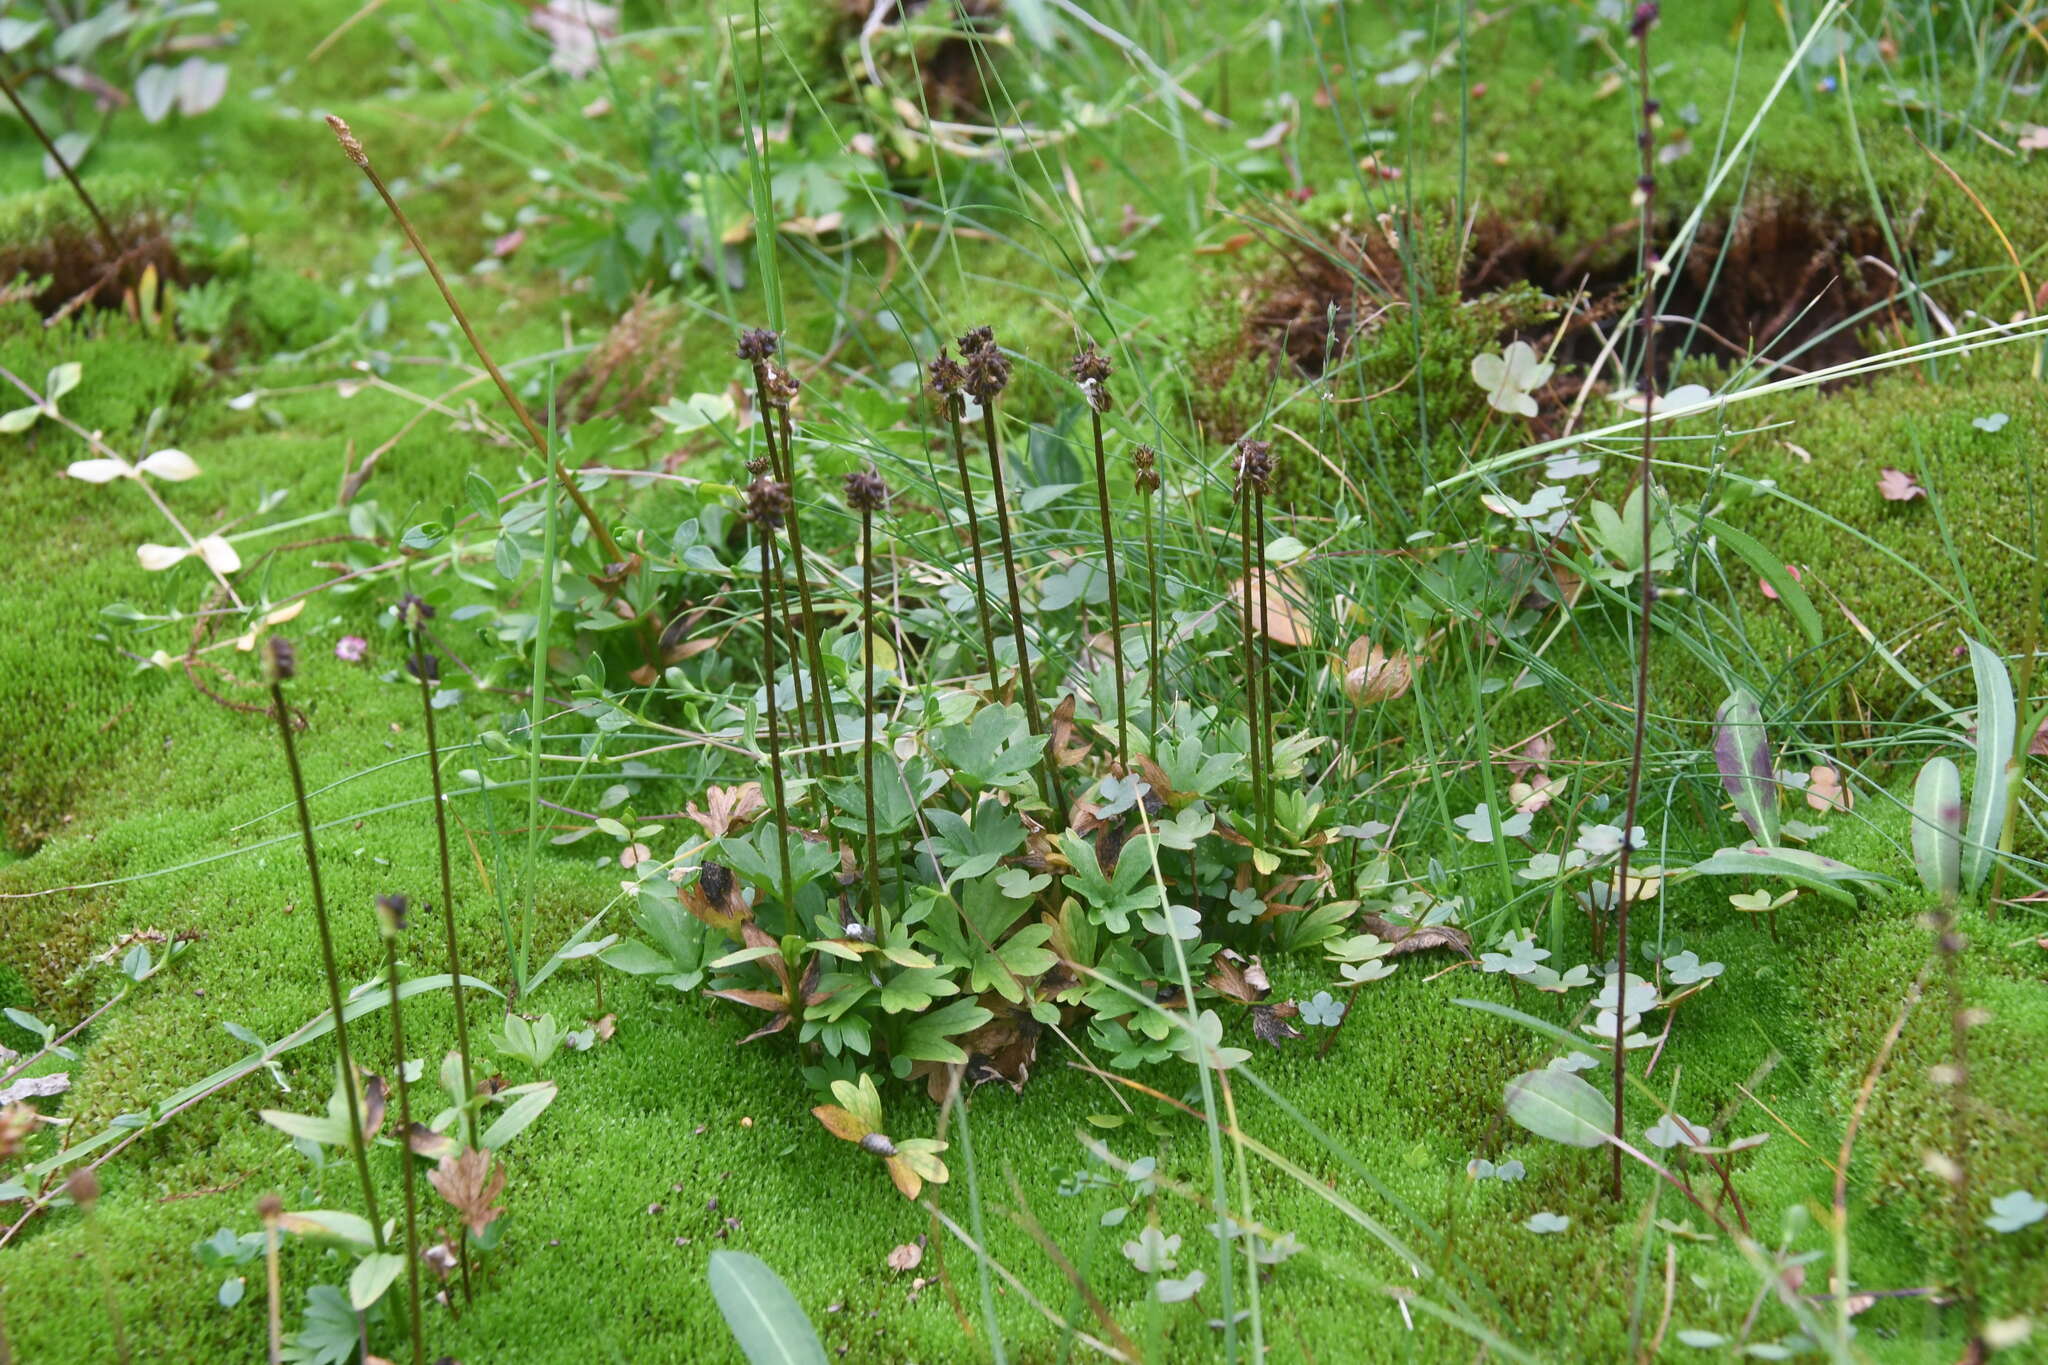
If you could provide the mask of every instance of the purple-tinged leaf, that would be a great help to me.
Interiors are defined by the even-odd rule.
[[[1768,737],[1758,700],[1745,689],[1737,689],[1717,711],[1714,745],[1715,760],[1725,789],[1733,800],[1737,814],[1749,828],[1756,843],[1767,847],[1777,845],[1779,834],[1778,789]]]

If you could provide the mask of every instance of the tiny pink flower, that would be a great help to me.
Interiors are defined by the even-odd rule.
[[[360,662],[367,654],[368,642],[364,637],[349,635],[341,638],[337,643],[334,650],[335,657],[339,660],[350,663]]]

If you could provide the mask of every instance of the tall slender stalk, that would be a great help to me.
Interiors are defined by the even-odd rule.
[[[425,745],[430,774],[439,861],[442,927],[452,994],[462,1089],[462,1122],[467,1146],[476,1146],[477,1115],[473,1104],[475,1096],[462,967],[455,923],[450,851],[432,691],[439,678],[439,657],[422,649],[423,623],[436,615],[433,607],[409,591],[401,599],[398,612],[407,629],[412,652],[407,664],[420,686]],[[468,1247],[466,1238],[458,1246],[465,1300],[471,1296]]]
[[[8,79],[0,74],[0,85],[16,112],[32,131],[95,222],[107,251],[110,264],[124,254],[109,222],[80,180],[74,170]]]
[[[362,1190],[375,1248],[385,1250],[382,1222],[369,1169],[356,1070],[349,1041],[344,1008],[344,995],[333,945],[304,780],[295,746],[290,712],[283,695],[283,683],[296,676],[296,655],[293,646],[284,637],[270,636],[265,643],[265,657],[274,714],[278,726],[294,797],[311,888],[315,919],[339,1057],[342,1085],[349,1122],[350,1147]]]
[[[102,1289],[104,1305],[113,1333],[117,1360],[124,1365],[132,1358],[110,1267],[107,1262],[103,1236],[96,1214],[96,1206],[100,1191],[99,1180],[93,1168],[88,1165],[76,1168],[65,1181],[65,1191],[83,1216],[90,1255]]]
[[[622,551],[611,531],[589,501],[569,468],[553,454],[549,441],[488,352],[417,231],[371,163],[361,143],[343,119],[330,115],[326,120],[348,158],[364,174],[419,257],[470,346],[539,453],[549,460],[555,477],[574,502],[588,525],[606,562],[609,578],[621,579],[640,565],[639,557]],[[659,669],[659,652],[651,621],[643,615],[638,617],[638,629],[649,666]]]
[[[1270,576],[1265,557],[1266,536],[1265,501],[1273,467],[1269,453],[1265,474],[1254,483],[1253,492],[1255,538],[1252,552],[1257,563],[1258,630],[1256,634],[1259,656],[1256,684],[1259,691],[1260,742],[1266,784],[1265,801],[1260,813],[1262,842],[1271,843],[1274,770],[1273,750],[1275,735],[1271,648]]]
[[[866,844],[864,858],[868,924],[871,928],[880,907],[877,824],[874,801],[875,645],[873,611],[875,598],[872,535],[874,514],[886,506],[888,489],[878,474],[871,469],[847,474],[843,489],[848,506],[859,514],[861,526],[863,695],[862,785],[865,803]]]
[[[963,335],[958,343],[966,362],[965,390],[982,408],[984,435],[995,496],[995,513],[1007,586],[1010,619],[1018,661],[1018,674],[1029,734],[1040,737],[1045,731],[1029,655],[1014,548],[1008,516],[1002,453],[996,403],[1009,381],[1011,365],[995,341],[992,329],[984,325]],[[1061,819],[1061,797],[1054,757],[1048,745],[1040,763],[1043,790],[1055,822]]]
[[[1117,718],[1117,763],[1121,767],[1128,763],[1128,717],[1121,636],[1118,580],[1102,419],[1110,403],[1106,383],[1112,372],[1111,361],[1090,344],[1073,361],[1069,370],[1081,387],[1089,405],[1092,429],[1100,527],[1106,565],[1109,625]]]
[[[983,663],[992,692],[996,684],[996,653],[989,609],[979,522],[966,453],[963,425],[965,400],[962,390],[966,380],[965,372],[943,347],[929,368],[930,388],[938,396],[946,417],[965,512],[975,587],[975,605],[983,643]]]
[[[1161,615],[1153,501],[1161,491],[1161,480],[1156,468],[1157,452],[1148,446],[1139,445],[1132,452],[1135,467],[1134,485],[1144,502],[1143,516],[1148,584],[1149,612],[1147,650],[1149,711],[1155,734],[1162,728],[1164,699],[1161,651]]]
[[[405,1253],[408,1276],[410,1331],[414,1365],[425,1365],[420,1274],[420,1250],[417,1219],[416,1176],[411,1148],[412,1124],[409,1097],[410,1087],[405,1073],[407,1061],[397,952],[398,938],[406,927],[407,901],[403,895],[379,896],[376,906],[384,950],[393,1059],[392,1072],[399,1102],[399,1145],[405,1204]]]
[[[1241,599],[1242,637],[1246,683],[1245,703],[1250,735],[1250,764],[1255,827],[1260,839],[1264,839],[1271,782],[1265,741],[1264,695],[1260,679],[1261,650],[1259,641],[1264,623],[1262,514],[1256,509],[1271,468],[1270,446],[1247,436],[1238,442],[1236,459],[1237,493],[1240,505]]]
[[[273,1192],[260,1198],[257,1206],[264,1233],[264,1250],[266,1267],[268,1365],[283,1365],[282,1325],[282,1301],[279,1253],[279,1225],[284,1210],[282,1199]]]
[[[808,672],[819,742],[828,746],[836,742],[807,565],[800,529],[800,516],[793,497],[796,481],[790,410],[799,386],[793,374],[771,361],[780,346],[780,337],[769,329],[750,329],[742,333],[736,350],[739,358],[750,363],[754,375],[757,405],[773,477],[793,490],[786,523],[799,600],[804,652],[799,654],[798,633],[783,612],[793,676],[797,678],[797,715],[800,743],[808,728],[800,674]],[[830,749],[821,754],[821,762],[830,765]]]
[[[754,523],[762,558],[762,602],[763,666],[768,756],[775,804],[783,902],[793,920],[796,913],[788,838],[790,818],[780,750],[776,636],[776,619],[778,614],[775,533],[788,509],[788,487],[762,473],[747,489],[747,518]]]
[[[1642,124],[1638,137],[1642,165],[1637,190],[1643,297],[1638,313],[1642,342],[1640,389],[1645,401],[1637,480],[1642,512],[1633,730],[1616,886],[1617,945],[1612,1070],[1613,1140],[1611,1147],[1610,1196],[1617,1203],[1622,1197],[1625,1085],[1627,1069],[1625,1042],[1631,896],[1629,873],[1642,786],[1649,696],[1652,613],[1656,592],[1652,568],[1655,523],[1652,414],[1657,390],[1654,290],[1664,268],[1652,245],[1656,186],[1654,132],[1658,103],[1651,97],[1648,33],[1660,17],[1656,0],[1643,0],[1635,10],[1629,29],[1637,47]]]

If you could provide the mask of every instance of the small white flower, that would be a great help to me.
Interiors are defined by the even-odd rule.
[[[1471,373],[1475,382],[1486,391],[1489,405],[1504,413],[1533,417],[1538,414],[1538,406],[1531,393],[1549,381],[1555,367],[1550,363],[1539,360],[1534,349],[1526,342],[1518,340],[1509,344],[1501,354],[1483,353],[1474,357],[1471,363]]]

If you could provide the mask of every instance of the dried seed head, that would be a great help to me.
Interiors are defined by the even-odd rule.
[[[971,329],[959,337],[957,342],[958,348],[964,357],[970,357],[985,349],[994,349],[995,339],[992,327],[987,324]]]
[[[930,389],[942,398],[951,399],[960,392],[966,381],[966,372],[958,362],[952,358],[947,348],[942,347],[938,355],[930,364],[928,370]]]
[[[757,365],[766,361],[777,352],[779,345],[779,335],[772,330],[756,328],[743,331],[738,340],[737,355],[740,359]]]
[[[64,1188],[66,1193],[80,1209],[89,1212],[96,1203],[101,1191],[100,1183],[94,1170],[87,1165],[74,1170],[66,1180]]]
[[[1091,342],[1070,362],[1070,373],[1082,390],[1091,408],[1098,413],[1106,413],[1110,407],[1110,398],[1105,384],[1114,370],[1110,359],[1099,351]]]
[[[376,908],[381,931],[387,937],[392,937],[404,931],[407,926],[409,907],[406,895],[394,893],[377,897]]]
[[[275,635],[266,638],[264,645],[264,661],[266,677],[275,684],[291,680],[296,676],[296,651],[288,639]]]
[[[872,469],[848,472],[844,481],[844,499],[851,509],[865,514],[884,510],[888,497],[888,490],[881,476]]]
[[[897,1149],[890,1138],[878,1132],[871,1132],[860,1139],[859,1145],[866,1151],[872,1154],[886,1158],[897,1156]]]
[[[351,161],[360,168],[367,169],[370,163],[360,141],[354,135],[346,122],[338,117],[329,114],[325,120],[337,138],[342,148]]]
[[[1161,480],[1156,468],[1157,452],[1150,446],[1141,444],[1132,448],[1131,455],[1135,469],[1134,484],[1138,491],[1145,493],[1157,492],[1161,486]]]
[[[763,475],[755,479],[746,490],[746,516],[766,531],[781,527],[791,506],[790,490],[788,485]]]
[[[406,665],[408,671],[414,679],[432,683],[439,681],[440,676],[438,655],[430,653],[420,653],[408,657]]]
[[[756,456],[746,461],[746,469],[749,474],[757,478],[769,472],[772,467],[772,463],[766,456]]]
[[[274,1224],[281,1218],[284,1211],[283,1201],[276,1193],[267,1193],[257,1201],[256,1207],[259,1217],[267,1227]]]
[[[801,387],[801,381],[781,365],[768,364],[764,386],[767,405],[779,409],[786,409],[791,406]]]
[[[1011,362],[991,340],[988,344],[968,354],[965,389],[984,408],[990,407],[1007,386],[1011,373]]]
[[[417,594],[407,591],[401,595],[396,608],[401,623],[409,628],[418,626],[435,617],[437,613],[434,607]]]
[[[1236,449],[1235,466],[1238,478],[1238,491],[1242,493],[1253,490],[1263,493],[1269,491],[1274,462],[1270,444],[1247,436],[1239,440]]]

